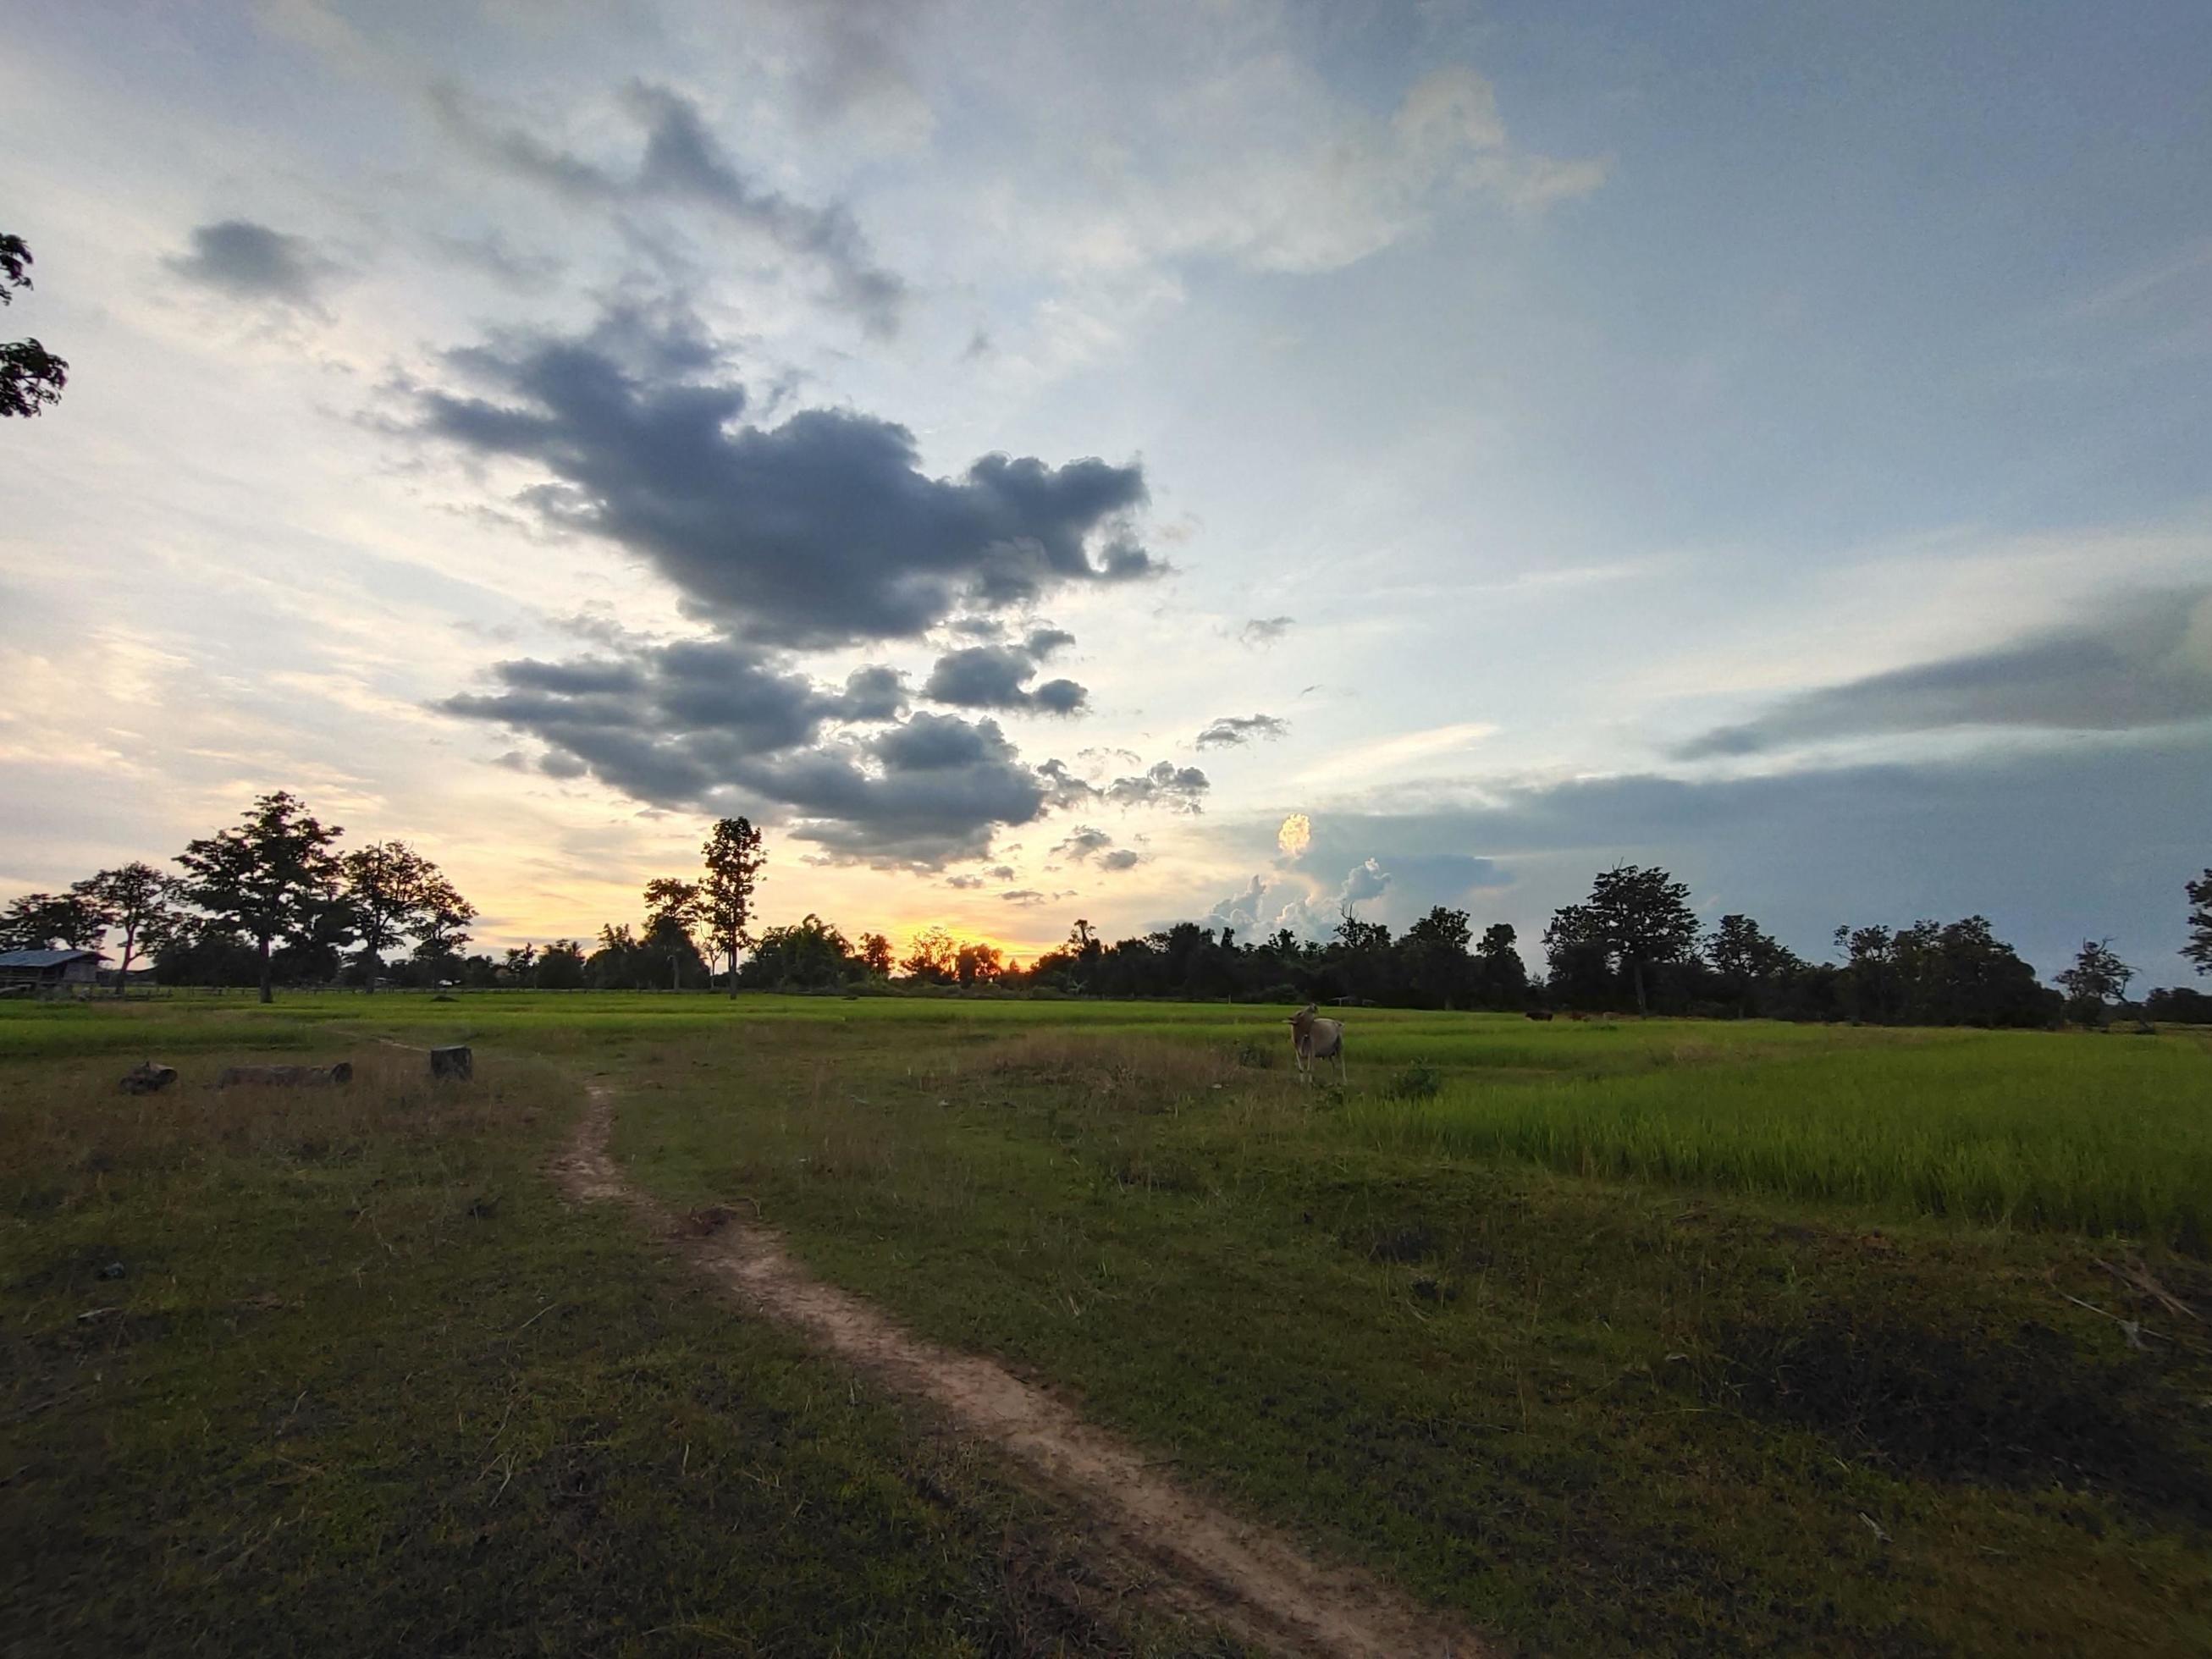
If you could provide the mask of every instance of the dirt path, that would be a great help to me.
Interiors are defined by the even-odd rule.
[[[1472,1659],[1485,1650],[1472,1636],[1422,1611],[1360,1571],[1319,1564],[1274,1531],[1242,1521],[1167,1480],[1129,1446],[991,1360],[948,1349],[912,1335],[866,1301],[813,1278],[768,1231],[731,1217],[704,1237],[684,1229],[623,1177],[607,1150],[614,1091],[606,1083],[591,1082],[589,1108],[552,1172],[578,1201],[622,1201],[725,1285],[897,1392],[927,1401],[963,1429],[995,1443],[1041,1481],[1083,1506],[1115,1553],[1150,1567],[1150,1591],[1176,1611],[1209,1621],[1250,1644],[1284,1654]]]

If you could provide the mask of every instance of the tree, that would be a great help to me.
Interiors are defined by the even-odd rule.
[[[726,964],[730,995],[737,995],[737,956],[751,943],[749,929],[753,898],[765,857],[759,831],[744,817],[719,820],[702,851],[707,873],[702,886],[702,915],[712,954]]]
[[[860,942],[860,959],[868,975],[876,978],[888,978],[894,964],[892,948],[886,936],[880,933],[863,933]]]
[[[2200,878],[2186,883],[2185,892],[2191,907],[2186,918],[2190,938],[2181,954],[2194,963],[2198,974],[2212,974],[2212,868],[2207,868]]]
[[[765,930],[742,969],[742,983],[751,988],[824,989],[839,987],[866,970],[864,962],[854,955],[843,933],[812,912],[798,923]]]
[[[681,989],[681,968],[686,957],[697,956],[696,946],[692,936],[702,919],[702,900],[701,884],[672,878],[656,878],[645,887],[647,948],[666,961],[670,969],[672,989]]]
[[[434,981],[460,977],[462,952],[473,936],[466,930],[478,915],[474,906],[465,900],[443,875],[434,872],[425,888],[415,931],[417,941],[412,954]]]
[[[345,854],[341,861],[343,888],[364,954],[364,979],[369,991],[374,992],[385,952],[405,937],[453,924],[459,910],[474,914],[431,861],[397,840],[369,845]],[[440,954],[451,954],[449,943]]]
[[[1517,1007],[1528,1000],[1528,969],[1518,951],[1516,931],[1510,923],[1491,924],[1485,931],[1474,949],[1474,989],[1476,1000],[1484,1006],[1497,1008]]]
[[[995,983],[1005,973],[1005,966],[1000,947],[985,943],[973,942],[961,945],[955,954],[954,975],[963,988]]]
[[[518,986],[527,987],[534,983],[538,955],[535,945],[526,942],[523,945],[508,948],[500,970]]]
[[[942,984],[951,981],[957,969],[957,944],[942,927],[933,926],[915,935],[908,954],[900,965],[904,975],[917,982]]]
[[[562,939],[550,942],[538,958],[535,983],[539,989],[574,989],[582,988],[585,979],[585,956],[579,944],[574,939]]]
[[[1733,913],[1722,916],[1705,945],[1705,958],[1741,1012],[1748,1012],[1753,988],[1802,967],[1799,959],[1746,915]]]
[[[1468,948],[1472,936],[1470,919],[1467,912],[1437,906],[1407,929],[1400,944],[1407,957],[1410,980],[1425,1006],[1448,1007],[1464,1002],[1474,975]]]
[[[54,949],[96,949],[112,921],[106,906],[82,890],[82,884],[64,894],[35,892],[18,896],[0,915],[0,948],[30,950]]]
[[[0,343],[0,416],[36,416],[45,406],[57,403],[67,379],[68,363],[47,350],[35,337]],[[12,303],[15,289],[31,290],[33,285],[27,270],[34,261],[21,237],[0,233],[0,307]]]
[[[252,941],[258,958],[260,1001],[273,1001],[271,951],[276,942],[304,934],[335,892],[338,864],[329,849],[342,831],[324,826],[289,792],[277,791],[258,797],[241,823],[209,838],[192,841],[176,860],[187,872],[183,890],[192,903]]]
[[[122,996],[133,960],[142,954],[150,956],[159,951],[173,935],[180,918],[172,902],[177,884],[173,878],[140,860],[99,872],[87,880],[74,884],[72,891],[83,894],[106,912],[107,927],[121,929],[123,938],[116,981],[116,995]]]
[[[1662,868],[1620,866],[1599,874],[1586,904],[1595,940],[1626,969],[1632,978],[1639,1014],[1649,1012],[1644,972],[1647,967],[1683,960],[1694,950],[1699,928],[1687,902],[1690,890]]]
[[[2084,1024],[2106,1024],[2112,1006],[2124,1000],[2127,985],[2136,971],[2120,959],[2107,940],[2084,941],[2073,966],[2057,975],[2055,981],[2067,995],[2069,1012]]]

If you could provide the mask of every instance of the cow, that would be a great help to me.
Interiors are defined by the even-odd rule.
[[[1310,1085],[1314,1061],[1334,1058],[1338,1063],[1340,1087],[1343,1087],[1346,1078],[1343,1042],[1344,1025],[1340,1021],[1318,1017],[1316,1006],[1310,1003],[1286,1021],[1291,1026],[1294,1056],[1302,1082]]]

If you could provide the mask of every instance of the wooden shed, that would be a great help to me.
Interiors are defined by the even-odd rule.
[[[41,990],[78,987],[91,988],[97,983],[99,963],[107,959],[101,952],[82,949],[37,949],[0,952],[0,988],[27,986]]]

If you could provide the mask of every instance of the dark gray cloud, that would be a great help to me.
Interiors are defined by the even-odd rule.
[[[1010,881],[1015,878],[1016,872],[1012,866],[1002,864],[991,867],[984,872],[988,878],[999,881]]]
[[[999,896],[1003,902],[1026,906],[1040,905],[1047,901],[1047,895],[1036,890],[1022,889],[1001,892]]]
[[[854,314],[872,334],[895,334],[908,295],[903,279],[882,267],[850,212],[839,204],[819,208],[799,204],[752,179],[731,159],[692,100],[667,88],[637,80],[626,87],[621,102],[644,133],[644,150],[632,170],[617,171],[565,151],[523,129],[486,120],[450,83],[433,89],[433,104],[449,132],[485,161],[576,202],[618,208],[633,202],[658,199],[702,208],[744,229],[763,235],[787,254],[808,263],[825,278],[829,300]]]
[[[904,427],[850,410],[805,410],[771,428],[745,423],[746,389],[722,371],[720,349],[686,311],[616,307],[580,338],[514,334],[448,355],[449,366],[494,394],[484,398],[434,386],[416,392],[420,433],[475,454],[513,456],[542,465],[550,480],[525,493],[521,505],[545,523],[602,537],[647,560],[680,590],[686,608],[757,643],[795,647],[917,635],[967,605],[988,611],[1025,605],[1060,586],[1135,579],[1158,567],[1127,538],[1126,519],[1147,499],[1142,469],[1088,458],[1055,467],[1032,458],[985,455],[952,480],[921,473],[913,435]]]
[[[1846,738],[1978,726],[2111,732],[2150,727],[2212,717],[2212,588],[2136,599],[2087,624],[2038,635],[1997,650],[1936,661],[1796,695],[1752,721],[1706,732],[1678,750],[1679,759],[1754,754],[1794,744]]]
[[[1047,626],[1033,629],[1024,638],[1024,647],[1030,656],[1041,664],[1060,651],[1074,646],[1077,639],[1072,633],[1061,629]]]
[[[1071,862],[1080,863],[1113,846],[1115,838],[1105,832],[1090,825],[1077,825],[1064,840],[1050,849],[1053,855],[1064,858]]]
[[[861,668],[836,692],[737,641],[709,641],[633,647],[625,653],[554,663],[524,658],[495,665],[493,690],[447,698],[443,711],[529,735],[544,746],[536,769],[560,780],[589,775],[645,803],[696,810],[734,808],[763,813],[841,858],[933,866],[983,851],[998,827],[1032,821],[1042,809],[1046,788],[994,724],[923,712],[896,723],[901,690],[890,670]],[[856,722],[878,726],[872,732],[828,730]]]
[[[185,280],[240,301],[306,310],[315,310],[325,289],[342,274],[341,267],[319,252],[312,242],[251,221],[233,219],[196,227],[190,234],[191,252],[168,258],[167,268]]]
[[[1030,690],[1025,684],[1037,672],[1035,657],[1022,647],[979,646],[961,648],[940,657],[920,691],[922,697],[956,707],[1009,710],[1036,710],[1065,715],[1080,711],[1088,698],[1085,687],[1063,678],[1046,682]]]
[[[1177,767],[1164,760],[1141,774],[1116,780],[1100,792],[1109,803],[1125,807],[1155,806],[1194,815],[1202,810],[1202,797],[1211,786],[1206,773],[1195,767]]]
[[[1294,618],[1285,615],[1251,619],[1240,629],[1239,637],[1247,646],[1258,647],[1269,645],[1284,636],[1294,624]]]
[[[983,885],[983,878],[975,874],[962,873],[947,877],[945,884],[948,887],[963,890],[979,889]]]
[[[1261,713],[1247,717],[1218,717],[1200,732],[1194,741],[1197,748],[1237,746],[1256,739],[1276,739],[1288,733],[1288,721]]]
[[[1098,859],[1098,867],[1103,872],[1120,872],[1135,867],[1141,860],[1141,855],[1133,849],[1121,848],[1106,853]]]

